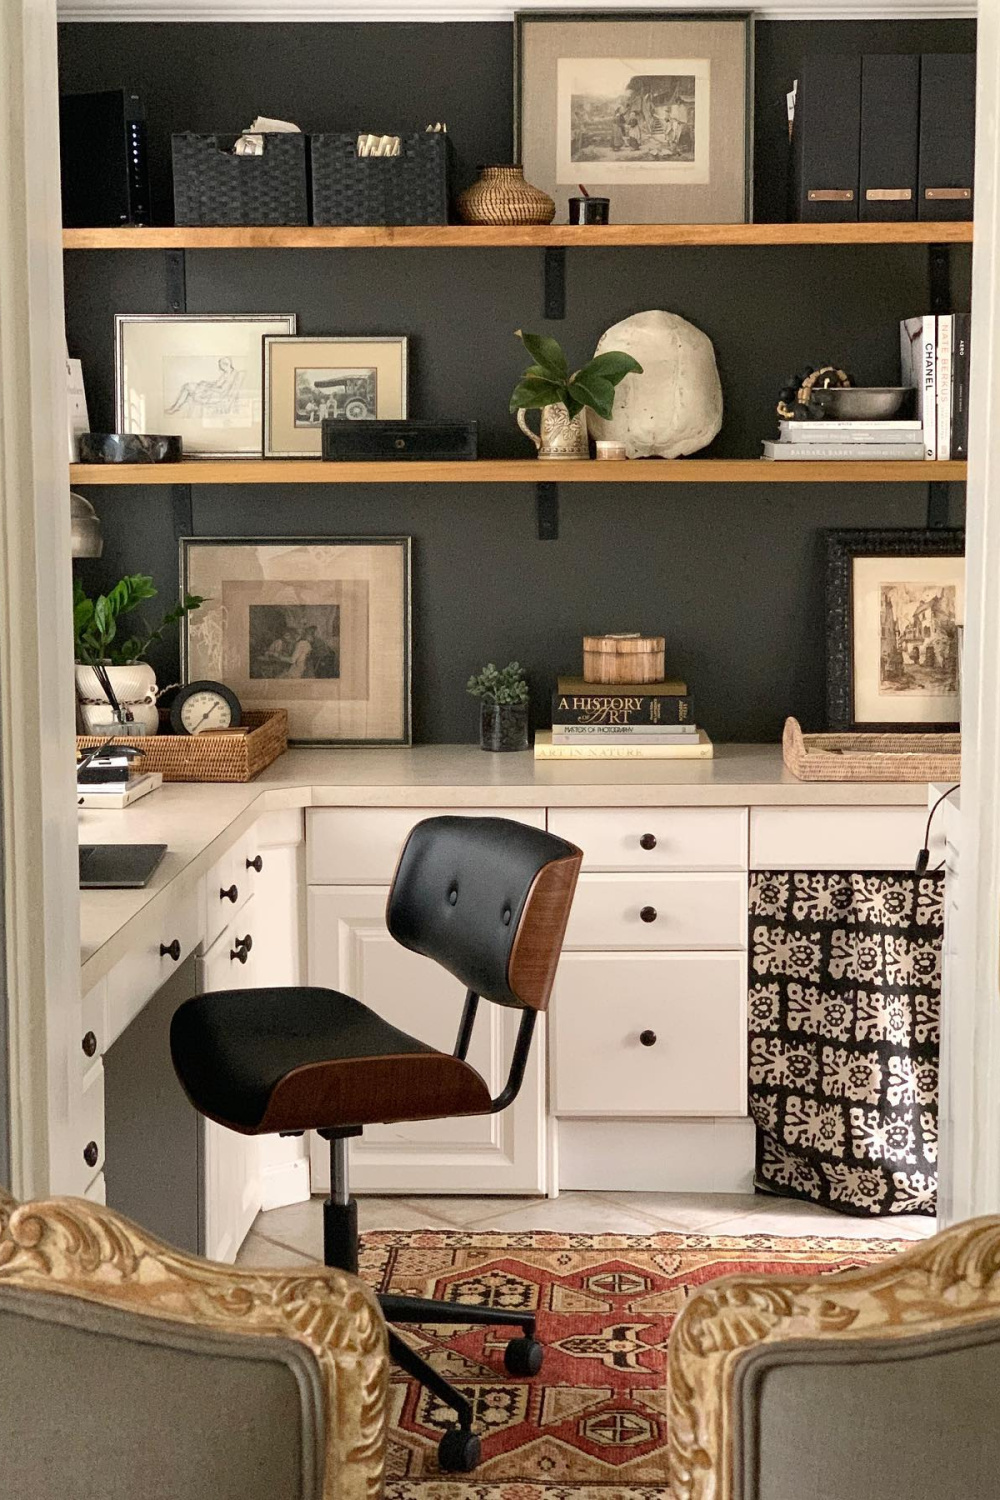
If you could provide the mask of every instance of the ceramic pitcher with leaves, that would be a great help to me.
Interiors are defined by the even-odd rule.
[[[590,458],[586,413],[587,407],[610,419],[617,384],[630,373],[642,373],[642,367],[629,354],[613,351],[603,352],[573,374],[557,340],[517,330],[517,334],[535,361],[523,374],[510,399],[510,410],[517,413],[518,424],[535,445],[540,459],[563,460]],[[536,434],[528,424],[526,411],[540,409],[540,433]]]

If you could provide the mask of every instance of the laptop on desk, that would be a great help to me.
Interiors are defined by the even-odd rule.
[[[79,883],[81,889],[116,889],[145,887],[165,855],[168,846],[164,844],[97,844],[79,846]]]

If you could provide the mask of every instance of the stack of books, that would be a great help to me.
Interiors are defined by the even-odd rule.
[[[99,781],[79,781],[77,786],[78,796],[78,806],[91,809],[121,810],[159,788],[164,780],[161,772],[147,772],[121,780]]]
[[[560,677],[552,701],[552,731],[538,730],[535,739],[536,760],[625,759],[707,759],[713,757],[713,746],[706,733],[692,722],[692,700],[683,681],[671,681],[637,684],[593,684],[576,677]]]
[[[929,460],[968,459],[968,410],[969,402],[970,316],[966,314],[928,315],[904,319],[900,324],[900,343],[902,382],[916,386],[923,449],[921,456]]]
[[[764,458],[772,460],[820,461],[922,460],[925,456],[922,421],[885,419],[880,420],[791,420],[779,422],[780,441],[763,441]]]

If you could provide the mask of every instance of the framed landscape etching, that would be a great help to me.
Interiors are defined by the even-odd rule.
[[[410,644],[410,539],[406,537],[226,540],[187,537],[181,541],[181,591],[201,594],[206,602],[184,620],[182,639],[182,666],[184,681],[206,679],[224,682],[248,710],[287,709],[290,739],[299,744],[406,745],[411,739]]]
[[[263,339],[264,457],[318,457],[322,449],[322,423],[325,418],[353,420],[407,418],[407,339],[403,336],[314,336],[280,337],[268,336]]]
[[[261,342],[265,334],[295,334],[296,315],[118,314],[115,318],[115,411],[117,431],[181,436],[185,457],[205,458],[262,456]]]
[[[960,717],[960,633],[964,623],[964,532],[956,529],[827,531],[827,696],[829,727],[834,730],[881,732],[957,730]]]
[[[739,13],[564,12],[518,14],[515,46],[515,158],[522,162],[527,180],[555,198],[558,219],[566,220],[567,199],[582,185],[591,194],[610,197],[612,222],[657,223],[745,223],[750,213],[752,41],[752,17]]]

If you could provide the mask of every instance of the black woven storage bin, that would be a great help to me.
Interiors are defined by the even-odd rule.
[[[428,132],[401,136],[401,154],[397,157],[358,157],[355,135],[326,133],[310,137],[313,200],[312,219],[313,224],[344,225],[399,225],[446,224],[448,219],[451,144],[444,133]]]
[[[179,225],[304,225],[309,222],[304,134],[275,132],[267,134],[262,156],[236,156],[230,153],[238,135],[176,134],[172,139],[175,223]]]

